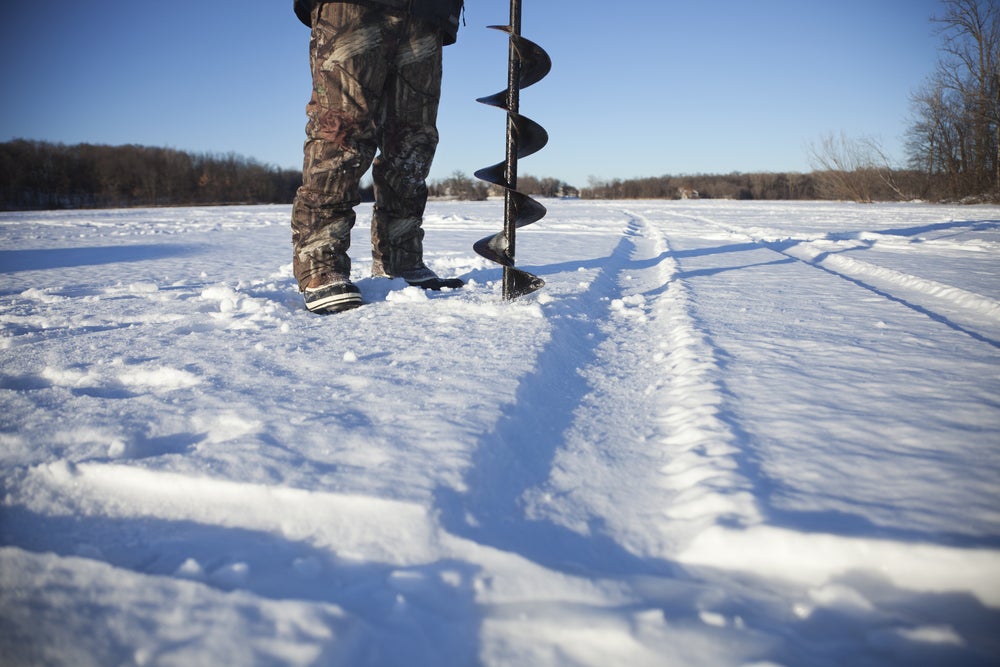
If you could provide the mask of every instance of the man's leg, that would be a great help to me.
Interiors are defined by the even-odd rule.
[[[351,262],[348,254],[351,230],[355,222],[354,207],[360,202],[359,181],[371,163],[377,145],[376,120],[382,112],[381,97],[388,69],[386,45],[382,35],[388,24],[386,16],[349,3],[323,3],[314,10],[310,51],[313,91],[307,110],[308,119],[304,152],[303,183],[296,196],[292,212],[293,270],[301,291],[350,279]]]
[[[426,183],[438,141],[436,123],[441,84],[442,64],[441,33],[420,21],[411,19],[392,62],[386,83],[385,109],[379,156],[374,160],[373,173],[376,200],[372,225],[373,274],[438,281],[424,285],[434,289],[461,286],[461,281],[440,281],[423,263],[423,216],[428,193]]]

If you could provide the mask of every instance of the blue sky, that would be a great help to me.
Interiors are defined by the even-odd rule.
[[[549,146],[521,162],[520,173],[554,177],[582,187],[590,180],[690,173],[810,170],[807,148],[829,133],[875,137],[896,159],[903,159],[902,139],[910,117],[909,96],[936,67],[940,43],[928,18],[941,12],[940,0],[742,0],[581,2],[568,0],[523,0],[523,34],[546,48],[554,61],[551,75],[522,94],[521,110],[549,130]],[[0,139],[25,138],[67,143],[142,144],[200,152],[237,153],[280,167],[299,168],[309,87],[307,30],[291,13],[292,0],[50,0],[0,3]],[[507,0],[467,0],[466,21],[457,44],[445,49],[445,79],[439,123],[442,137],[431,178],[443,178],[458,170],[467,174],[503,158],[503,113],[473,101],[506,86],[506,43],[503,35],[484,26],[508,21]]]

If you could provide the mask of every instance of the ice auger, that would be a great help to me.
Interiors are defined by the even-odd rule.
[[[512,300],[540,289],[544,284],[543,279],[515,267],[515,230],[540,220],[546,213],[545,207],[531,197],[517,191],[517,161],[538,151],[548,143],[548,135],[541,125],[519,113],[519,91],[541,80],[551,69],[551,59],[541,47],[521,36],[521,0],[511,0],[509,26],[488,26],[509,34],[508,77],[507,88],[493,95],[476,100],[507,111],[506,144],[506,160],[474,172],[477,178],[504,188],[504,227],[500,233],[480,240],[473,245],[477,254],[503,265],[503,299]]]

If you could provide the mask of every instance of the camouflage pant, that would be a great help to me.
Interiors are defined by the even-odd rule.
[[[367,8],[353,3],[327,2],[314,8],[310,55],[314,91],[307,107],[306,143],[304,149],[303,184],[297,193],[292,212],[293,270],[302,290],[313,280],[321,284],[333,277],[349,277],[351,265],[349,256],[350,232],[356,222],[354,207],[360,203],[359,181],[371,165],[376,201],[371,230],[374,275],[393,275],[422,266],[422,219],[427,196],[426,180],[438,141],[436,118],[440,92],[442,39],[440,32],[400,11]]]

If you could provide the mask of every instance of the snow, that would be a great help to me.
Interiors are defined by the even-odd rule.
[[[700,201],[550,202],[548,217],[518,235],[518,264],[547,280],[544,290],[512,303],[500,300],[499,269],[471,252],[472,242],[499,230],[500,203],[431,202],[427,212],[426,258],[434,270],[468,280],[464,289],[429,294],[398,281],[368,278],[367,230],[359,226],[354,240],[355,276],[368,306],[326,318],[305,312],[291,276],[288,206],[0,213],[0,655],[11,665],[568,665],[990,665],[1000,657],[1000,207]]]

